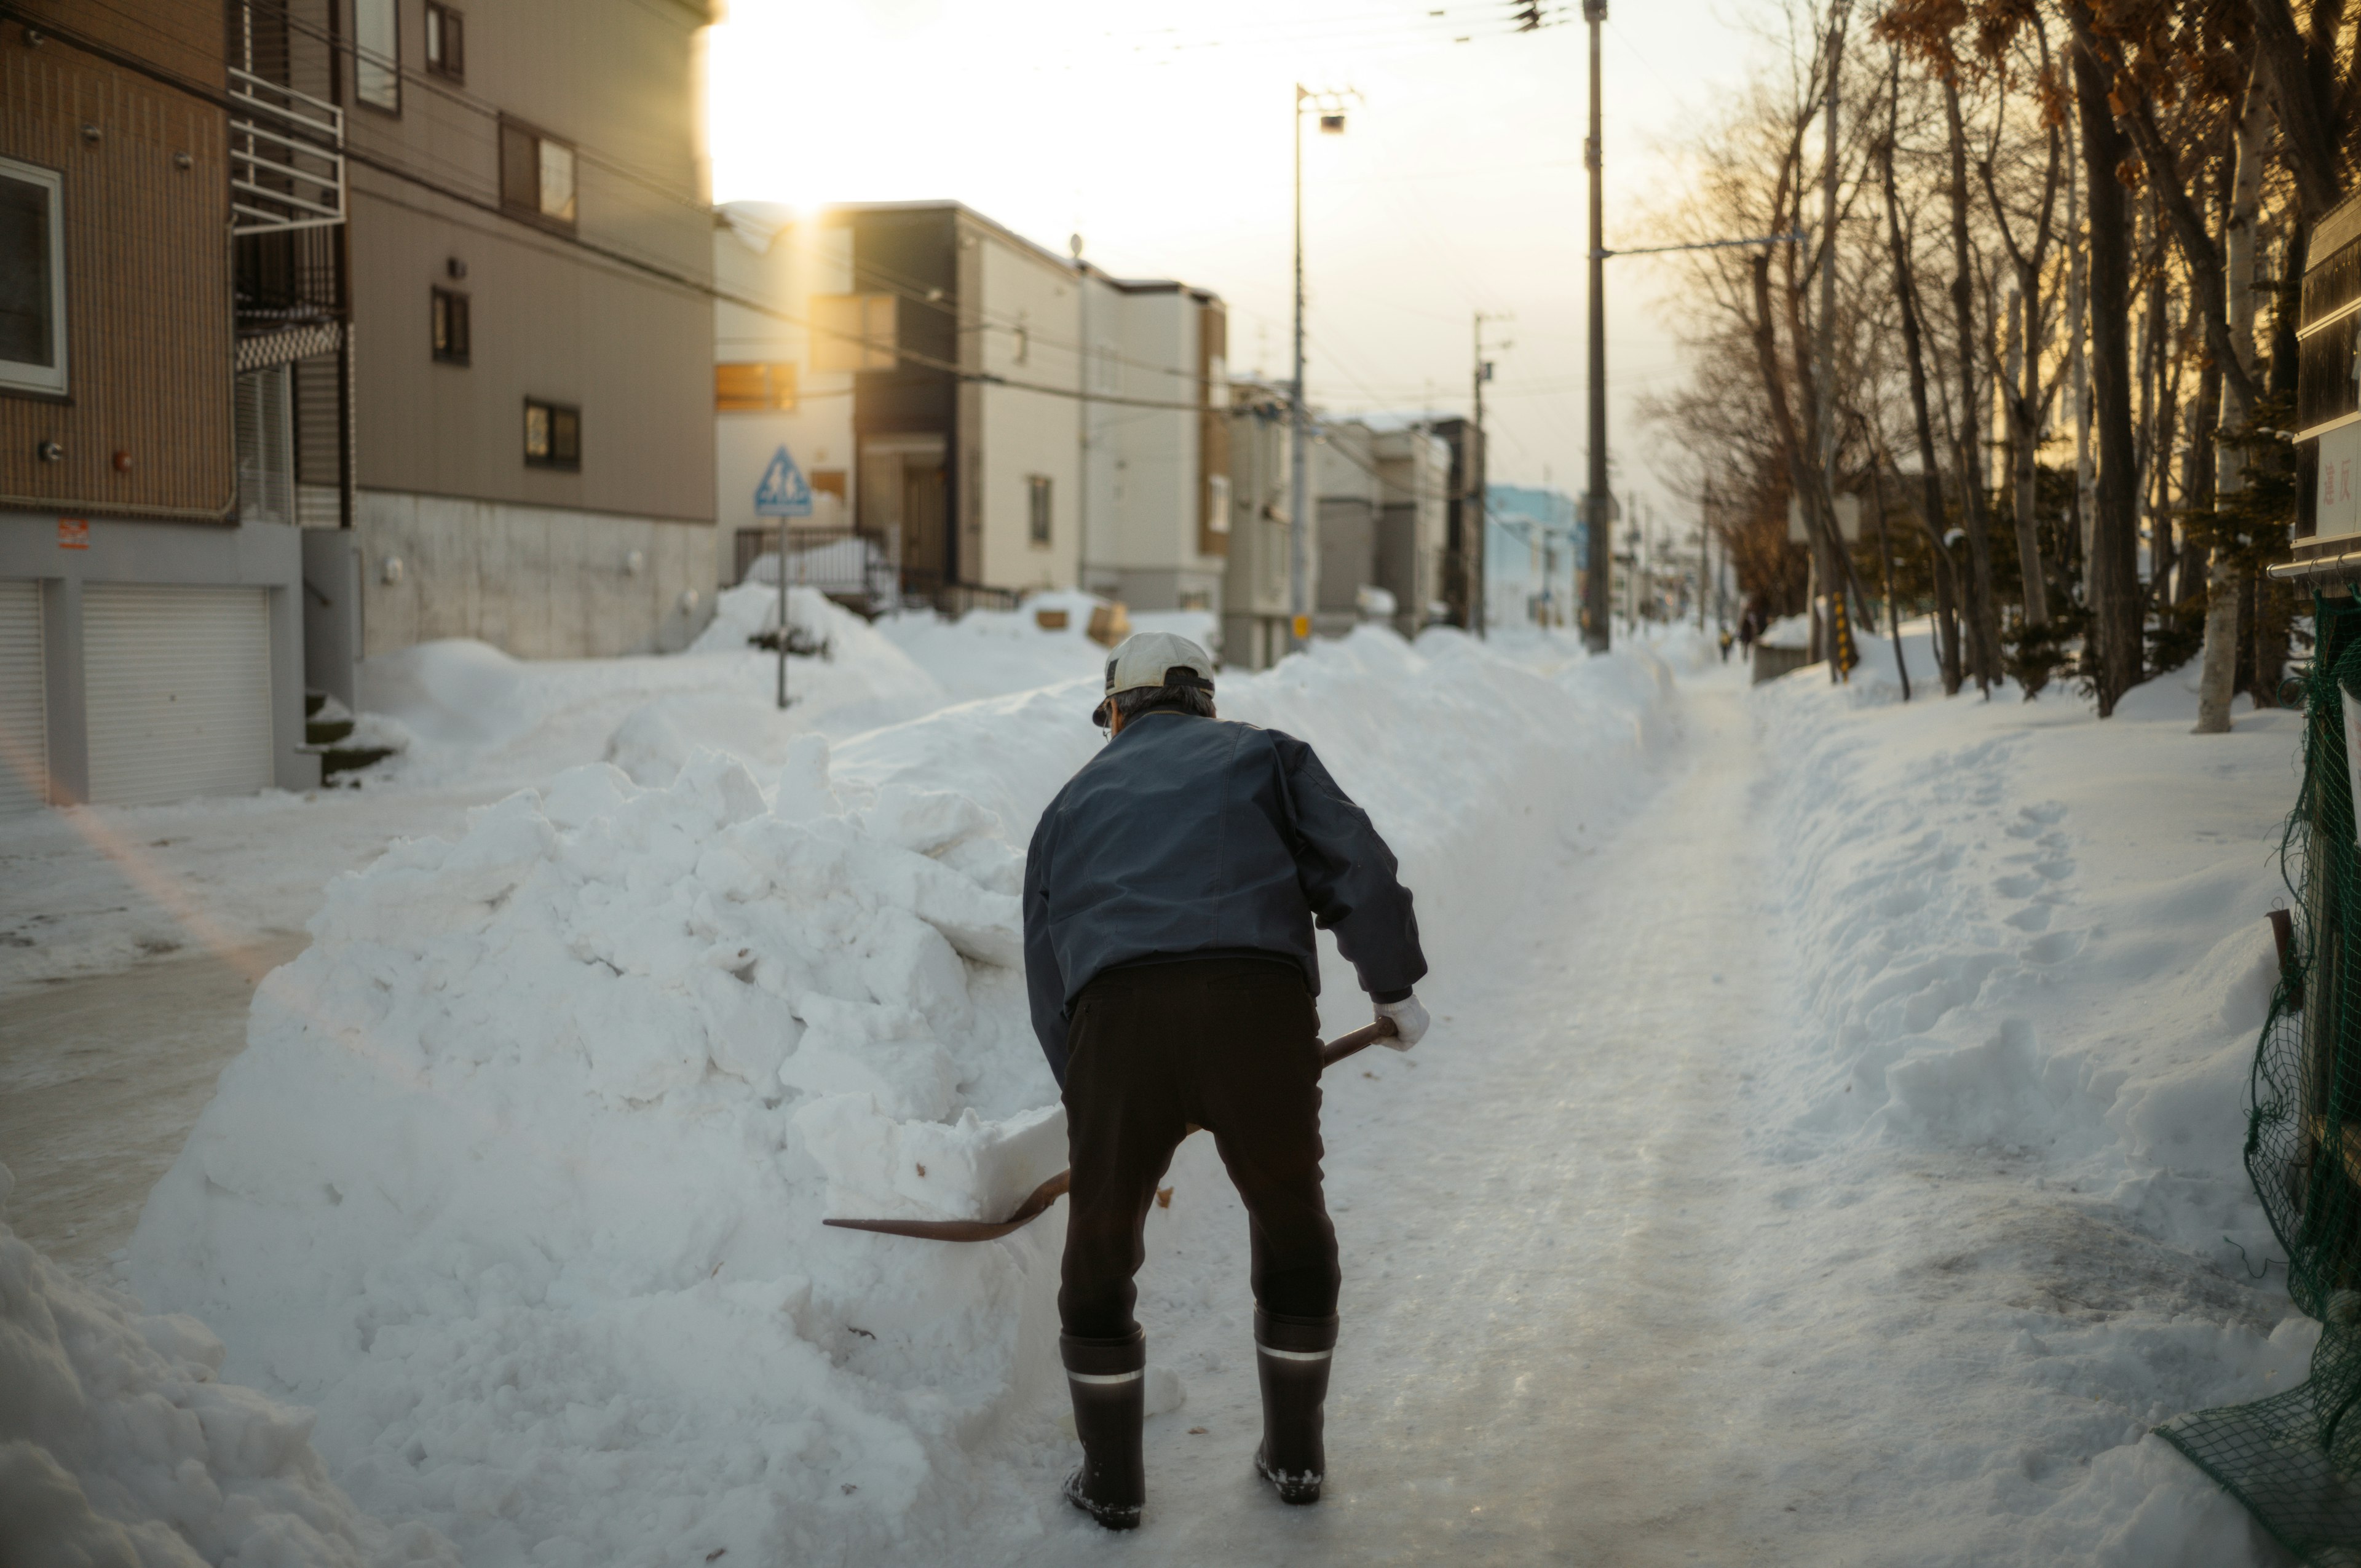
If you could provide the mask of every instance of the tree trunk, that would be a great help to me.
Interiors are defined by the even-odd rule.
[[[2021,268],[2017,291],[2018,316],[2013,325],[2012,339],[2022,339],[2021,365],[2012,356],[2016,389],[2009,396],[2015,518],[2023,581],[2024,617],[2027,627],[2044,627],[2049,619],[2047,585],[2037,531],[2037,459],[2042,410],[2038,264]]]
[[[2088,573],[2097,657],[2093,663],[2100,717],[2111,717],[2119,699],[2138,681],[2142,661],[2141,600],[2137,575],[2129,361],[2125,339],[2130,310],[2125,193],[2116,173],[2129,149],[2109,106],[2110,71],[2079,36],[2071,53],[2084,164],[2090,179],[2090,299],[2092,384],[2100,456]],[[2089,13],[2081,0],[2069,0],[2083,32]]]
[[[1894,97],[1889,91],[1889,129],[1880,147],[1881,169],[1891,258],[1893,261],[1920,463],[1921,497],[1916,510],[1929,540],[1937,599],[1937,640],[1940,678],[1946,696],[1957,696],[1964,682],[1955,582],[1943,536],[1939,466],[1932,425],[1920,312],[1907,239],[1901,227],[1894,152]]]
[[[2256,25],[2257,85],[2268,83],[2281,129],[2285,154],[2295,181],[2301,206],[2306,216],[2315,221],[2335,204],[2342,195],[2336,154],[2337,136],[2331,114],[2319,101],[2311,70],[2310,54],[2287,0],[2248,0]]]
[[[2081,178],[2079,159],[2069,159],[2069,296],[2066,312],[2069,327],[2068,375],[2075,419],[2076,535],[2078,566],[2086,574],[2091,548],[2091,529],[2096,514],[2093,417],[2086,344],[2088,334],[2088,241],[2081,225],[2080,192]],[[2083,581],[2085,604],[2089,601],[2087,577]]]
[[[1997,614],[1992,567],[1989,518],[1986,514],[1978,392],[1975,371],[1981,350],[1974,305],[1974,281],[1969,240],[1966,136],[1956,78],[1944,82],[1950,164],[1951,229],[1954,271],[1950,291],[1958,345],[1956,370],[1960,380],[1961,422],[1957,440],[1963,521],[1970,554],[1969,648],[1971,667],[1981,688],[1986,689],[2000,677]]]
[[[2225,236],[2225,302],[2227,337],[2232,352],[2244,359],[2245,377],[2224,379],[2220,424],[2234,428],[2245,424],[2252,414],[2247,394],[2254,383],[2251,372],[2256,312],[2256,230],[2270,130],[2258,65],[2246,90],[2242,112],[2236,123],[2236,157]],[[2237,659],[2238,608],[2237,573],[2225,550],[2215,550],[2207,572],[2207,609],[2199,687],[2199,713],[2194,733],[2222,733],[2229,731]],[[2244,452],[2233,448],[2216,481],[2216,502],[2245,488]]]
[[[1911,701],[1912,690],[1900,630],[1898,605],[1894,587],[1893,554],[1882,481],[1882,467],[1877,452],[1871,451],[1870,478],[1879,545],[1883,591],[1886,605],[1889,631],[1904,703]]]

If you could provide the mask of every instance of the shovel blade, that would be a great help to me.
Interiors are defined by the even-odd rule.
[[[1041,1183],[1005,1222],[828,1218],[822,1222],[827,1226],[920,1239],[965,1243],[996,1240],[1029,1223],[1069,1190],[1071,1171],[1061,1172]],[[1381,1019],[1323,1045],[1321,1058],[1323,1069],[1397,1032],[1391,1020]]]

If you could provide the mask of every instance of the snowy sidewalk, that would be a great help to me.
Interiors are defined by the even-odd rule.
[[[1737,1332],[1722,1291],[1742,1221],[1728,1201],[1741,1157],[1734,1090],[1784,962],[1763,916],[1763,871],[1751,853],[1752,724],[1734,688],[1719,682],[1686,692],[1680,773],[1637,817],[1605,832],[1533,827],[1532,873],[1502,932],[1497,968],[1436,975],[1428,986],[1438,1025],[1413,1054],[1357,1058],[1327,1096],[1327,1166],[1345,1275],[1329,1424],[1329,1488],[1318,1509],[1284,1509],[1249,1475],[1258,1422],[1242,1255],[1213,1277],[1151,1223],[1141,1310],[1153,1360],[1188,1368],[1189,1404],[1150,1422],[1148,1518],[1130,1557],[1155,1563],[1730,1563],[1754,1556],[1780,1507],[1761,1497],[1729,1415],[1714,1356]],[[1243,1237],[1244,1217],[1203,1138],[1175,1161],[1174,1203],[1212,1207],[1213,1228]],[[1030,1562],[1100,1562],[1109,1547],[1094,1527],[1074,1523]],[[1045,1443],[1034,1485],[1049,1486],[1067,1450]],[[1224,1310],[1189,1311],[1208,1292]]]

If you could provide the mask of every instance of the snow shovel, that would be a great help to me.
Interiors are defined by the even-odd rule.
[[[825,1218],[825,1225],[879,1234],[950,1242],[983,1242],[1004,1237],[1035,1220],[1069,1190],[1071,1170],[1060,1172],[1038,1185],[1005,1222]],[[1323,1046],[1320,1059],[1323,1069],[1396,1033],[1392,1020],[1383,1018]]]

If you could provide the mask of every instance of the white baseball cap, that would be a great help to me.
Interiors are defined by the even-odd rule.
[[[1125,691],[1171,685],[1198,687],[1211,693],[1213,689],[1214,661],[1201,645],[1176,633],[1152,630],[1133,634],[1115,649],[1106,663],[1104,699],[1093,711],[1093,721],[1102,728],[1107,728],[1114,696]]]

